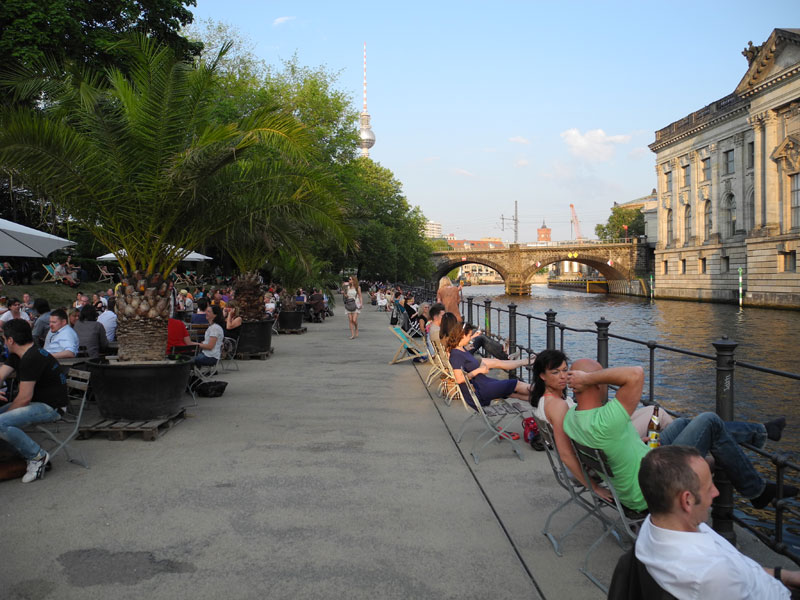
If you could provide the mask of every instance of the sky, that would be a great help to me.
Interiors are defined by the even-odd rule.
[[[368,107],[376,140],[369,157],[395,173],[409,202],[458,238],[498,237],[513,242],[512,215],[518,201],[519,242],[533,241],[543,221],[551,228],[553,240],[569,240],[577,235],[570,223],[570,204],[574,204],[583,236],[593,238],[595,225],[607,221],[612,205],[648,195],[656,185],[655,156],[646,146],[654,141],[654,132],[732,92],[746,72],[747,63],[741,52],[748,43],[763,44],[774,28],[800,27],[800,1],[775,0],[761,9],[741,0],[652,2],[588,1],[448,1],[362,2],[243,0],[196,0],[195,17],[229,23],[254,44],[254,53],[273,66],[297,53],[300,64],[339,72],[338,88],[350,93],[359,111],[362,103],[363,43],[367,44]]]

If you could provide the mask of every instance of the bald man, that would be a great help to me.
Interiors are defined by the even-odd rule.
[[[650,449],[642,441],[631,421],[631,416],[636,409],[641,398],[644,380],[643,370],[639,367],[621,367],[605,369],[595,360],[581,359],[574,362],[566,377],[568,385],[574,392],[576,404],[564,417],[564,430],[570,438],[584,445],[604,451],[614,472],[613,483],[622,503],[631,509],[643,512],[647,507],[638,482],[638,475],[641,461]],[[660,443],[664,446],[675,444],[695,447],[703,456],[710,452],[720,467],[725,471],[734,487],[757,508],[763,508],[775,498],[777,487],[775,483],[764,481],[737,443],[745,441],[759,447],[764,445],[767,438],[779,439],[785,420],[781,419],[765,424],[737,422],[724,423],[716,413],[705,412],[692,419],[683,418],[677,419],[660,433]],[[608,384],[619,387],[615,398],[606,402]],[[784,496],[795,496],[799,490],[792,486],[784,486]]]

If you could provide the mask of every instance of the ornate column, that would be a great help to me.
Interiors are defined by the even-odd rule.
[[[763,147],[764,139],[764,124],[762,115],[752,115],[748,120],[754,131],[754,219],[755,229],[760,229],[765,226],[766,218],[766,208],[764,196],[764,172],[765,164]]]
[[[720,224],[720,186],[719,175],[721,160],[721,151],[718,143],[712,143],[709,147],[709,155],[711,162],[711,184],[709,193],[712,209],[712,223],[711,238],[719,241],[721,235]]]
[[[732,187],[736,203],[736,212],[735,216],[736,222],[736,229],[734,233],[744,230],[747,227],[745,219],[745,168],[744,145],[744,132],[735,134],[734,139],[735,179]]]
[[[703,221],[703,212],[700,208],[697,198],[699,175],[699,162],[697,152],[693,150],[689,154],[689,165],[691,172],[691,177],[688,203],[691,208],[692,219],[691,228],[691,235],[694,239],[694,245],[698,245],[698,240],[702,239],[700,233],[701,229],[698,229],[698,223]]]
[[[778,145],[778,116],[771,110],[766,112],[765,125],[764,151],[765,155],[764,166],[765,192],[766,220],[766,226],[777,233],[780,227],[780,218],[778,168],[777,163],[769,158]]]

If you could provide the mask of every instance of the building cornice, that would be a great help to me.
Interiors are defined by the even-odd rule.
[[[750,103],[732,95],[718,101],[711,106],[719,105],[724,102],[735,105],[733,109],[713,117],[705,116],[716,113],[709,112],[707,107],[690,115],[684,119],[673,123],[669,126],[656,132],[656,141],[648,146],[651,151],[657,152],[675,143],[692,136],[701,131],[708,129],[738,116],[749,111]],[[740,102],[733,102],[734,98]]]

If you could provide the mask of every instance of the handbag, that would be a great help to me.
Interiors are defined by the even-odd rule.
[[[390,320],[390,324],[393,325],[397,325],[398,321],[398,318],[397,311],[396,307],[393,307],[391,314]]]
[[[196,389],[198,395],[204,397],[210,397],[210,398],[222,396],[228,383],[224,381],[206,381],[199,384]]]
[[[345,297],[344,300],[344,306],[346,310],[352,312],[356,310],[357,308],[357,304],[355,299],[350,297]]]

